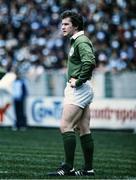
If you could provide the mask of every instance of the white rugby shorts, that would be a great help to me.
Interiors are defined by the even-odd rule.
[[[93,91],[90,85],[90,83],[88,80],[85,84],[84,82],[80,87],[73,88],[71,87],[69,82],[67,82],[67,85],[64,91],[64,105],[67,104],[72,104],[80,107],[84,109],[86,107],[92,102],[93,96]]]

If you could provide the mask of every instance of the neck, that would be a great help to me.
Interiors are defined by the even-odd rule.
[[[70,34],[70,38],[74,35],[80,31],[75,31]]]

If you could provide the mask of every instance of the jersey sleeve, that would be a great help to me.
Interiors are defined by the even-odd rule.
[[[78,50],[80,58],[82,65],[82,66],[81,70],[80,75],[76,83],[76,87],[77,86],[83,85],[81,84],[85,82],[89,79],[90,79],[90,78],[92,74],[92,72],[95,66],[95,57],[93,48],[91,44],[90,43],[82,42],[83,43],[79,43],[78,46]]]

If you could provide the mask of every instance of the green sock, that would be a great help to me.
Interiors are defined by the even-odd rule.
[[[93,140],[91,134],[87,134],[80,136],[80,140],[83,153],[84,156],[85,166],[86,169],[92,169],[93,159],[94,145]]]
[[[65,163],[71,167],[69,168],[73,168],[74,161],[74,157],[76,145],[76,139],[75,132],[69,131],[71,132],[66,132],[62,134],[63,138],[64,149],[65,155]]]

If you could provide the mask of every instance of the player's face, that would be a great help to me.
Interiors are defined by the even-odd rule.
[[[61,29],[63,34],[63,36],[71,36],[76,33],[77,28],[73,26],[73,25],[70,18],[69,17],[67,18],[62,19]]]

